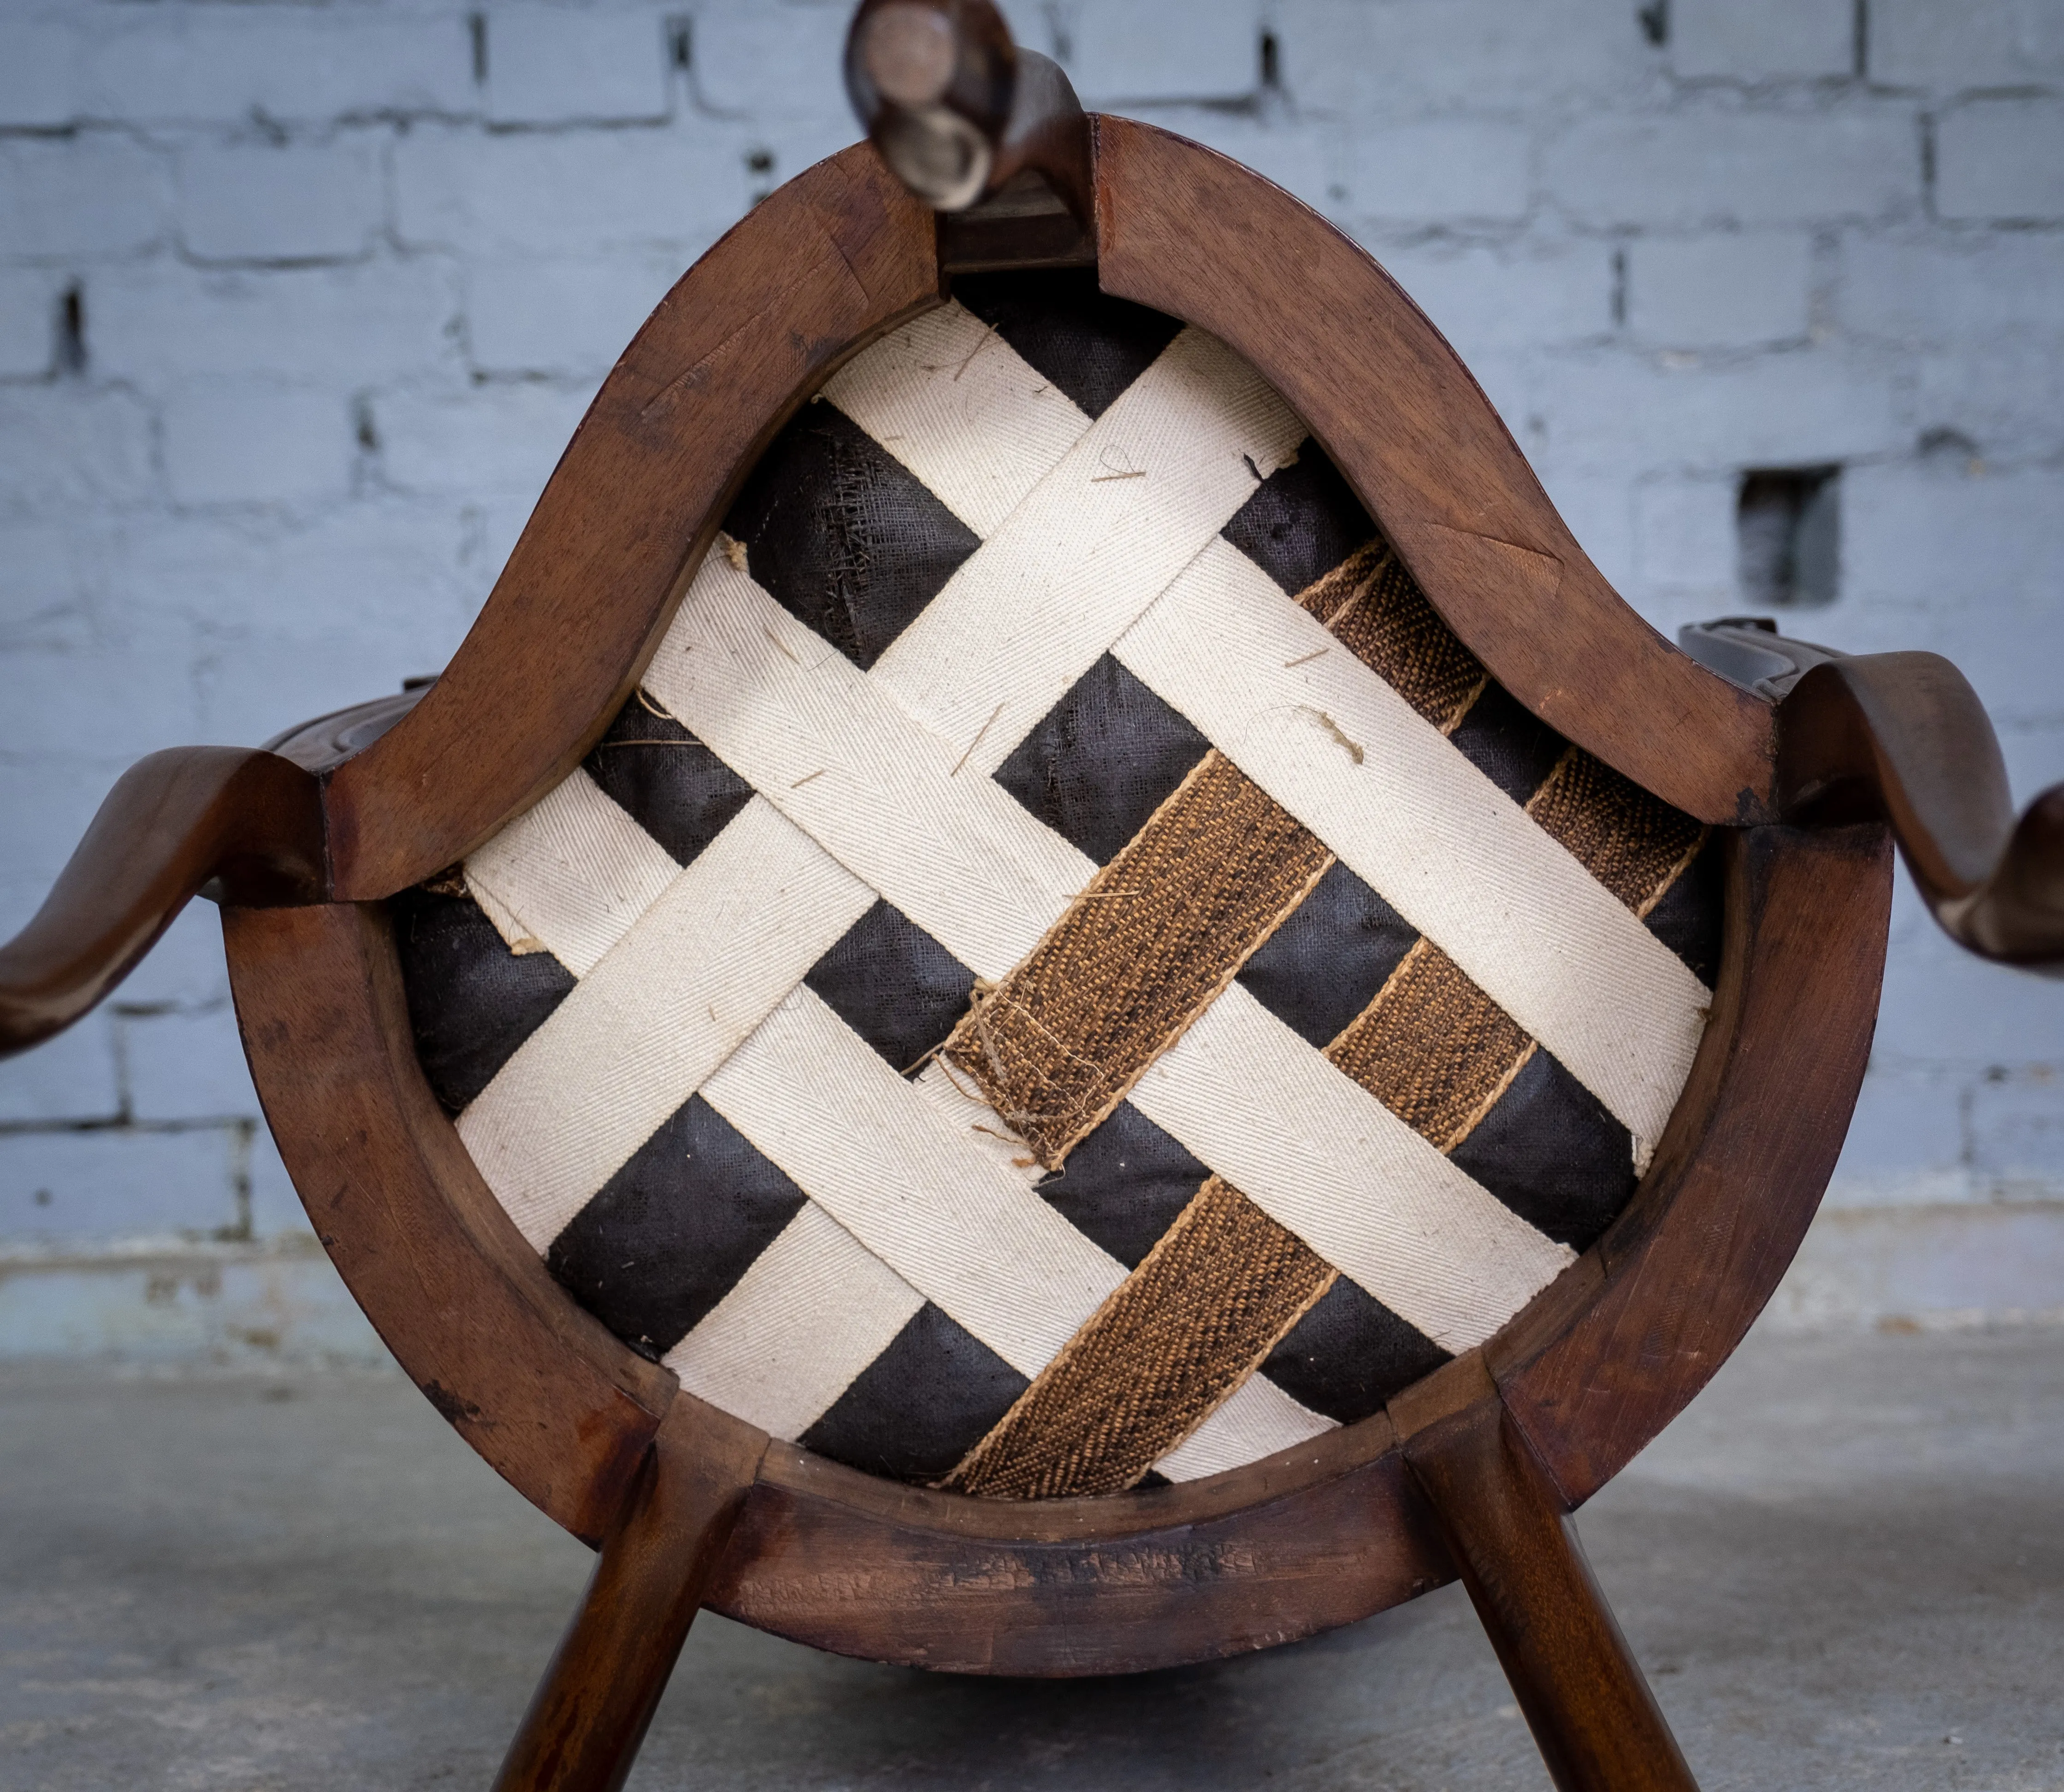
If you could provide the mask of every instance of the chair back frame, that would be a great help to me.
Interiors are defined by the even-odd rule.
[[[1889,900],[1889,840],[1877,824],[1807,831],[1777,820],[1775,706],[1678,652],[1626,606],[1578,547],[1482,392],[1429,321],[1365,254],[1308,209],[1239,164],[1147,125],[1092,118],[1095,247],[1102,287],[1215,332],[1254,364],[1309,425],[1452,629],[1516,698],[1566,735],[1675,805],[1729,830],[1726,944],[1711,1019],[1683,1097],[1631,1205],[1595,1246],[1498,1333],[1360,1424],[1233,1472],[1149,1493],[1018,1505],[906,1488],[855,1473],[713,1411],[574,1305],[494,1200],[417,1065],[384,899],[461,859],[572,770],[636,684],[739,485],[774,433],[847,357],[945,296],[938,223],[861,144],[801,175],[756,208],[685,276],[625,351],[570,442],[481,617],[444,675],[416,702],[310,725],[276,747],[319,778],[326,825],[326,901],[224,911],[233,989],[261,1101],[320,1236],[379,1333],[441,1414],[541,1511],[593,1544],[612,1533],[656,1445],[679,1433],[735,1474],[742,1498],[707,1602],[759,1627],[845,1653],[966,1671],[1055,1675],[1143,1669],[1264,1646],[1359,1618],[1453,1577],[1460,1557],[1413,1464],[1416,1448],[1489,1415],[1514,1428],[1564,1512],[1583,1502],[1683,1407],[1737,1343],[1792,1258],[1832,1170],[1863,1073],[1878,994]]]

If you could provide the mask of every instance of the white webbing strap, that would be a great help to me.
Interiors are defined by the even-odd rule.
[[[1381,679],[1346,650],[1239,550],[1221,542],[1199,555],[1114,648],[1117,657],[1447,953],[1508,1015],[1541,1042],[1630,1129],[1642,1162],[1668,1120],[1695,1054],[1711,995],[1668,947]]]
[[[752,1041],[707,1080],[703,1097],[873,1254],[1024,1375],[1036,1375],[1125,1278],[1124,1267],[1062,1218],[1020,1178],[995,1162],[856,1034],[808,987],[799,987],[768,1019]]]
[[[1520,1218],[1357,1083],[1336,1069],[1239,985],[1232,985],[1143,1076],[1131,1095],[1135,1105],[1327,1261],[1447,1350],[1458,1353],[1481,1343],[1575,1257]]]
[[[746,575],[714,555],[647,679],[660,700],[757,788],[772,791],[794,820],[980,975],[996,979],[1042,936],[1090,873],[1090,863],[987,779],[957,777],[944,751],[832,649],[805,660],[796,622]],[[1570,1254],[1523,1221],[1234,984],[1143,1077],[1132,1097],[1139,1109],[1374,1295],[1451,1349],[1478,1342],[1563,1266]],[[797,767],[829,763],[853,770],[796,782]],[[1011,876],[1038,865],[1042,880]]]
[[[821,1207],[808,1201],[726,1295],[662,1359],[688,1391],[781,1439],[799,1439],[881,1354],[922,1306],[925,1299],[861,1245]]]
[[[474,894],[507,937],[512,920],[531,940],[544,943],[576,977],[585,976],[667,890],[682,869],[669,854],[579,767],[466,860],[464,873]]]
[[[1003,788],[902,711],[881,685],[791,614],[720,552],[710,554],[644,678],[647,689],[690,730],[810,836],[980,976],[999,980],[1026,954],[1096,871],[1093,861],[1038,820]]]
[[[647,1138],[707,1080],[873,902],[874,894],[765,803],[750,803],[603,956],[459,1117],[457,1128],[485,1178],[530,1242],[541,1252]],[[502,892],[528,926],[549,926],[554,903],[531,900],[522,860],[502,864]],[[542,880],[555,892],[557,875],[547,866]],[[557,955],[562,943],[540,935]]]

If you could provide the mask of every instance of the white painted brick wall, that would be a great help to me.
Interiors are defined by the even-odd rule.
[[[173,1128],[124,1127],[21,1132],[0,1137],[0,1227],[10,1240],[39,1246],[88,1245],[110,1240],[204,1239],[234,1231],[239,1222],[237,1158],[242,1134],[233,1126]]]
[[[1940,92],[2064,83],[2064,14],[2046,0],[1869,0],[1867,30],[1869,70],[1873,79],[1885,83]]]
[[[226,147],[201,146],[181,151],[177,164],[178,219],[180,245],[199,264],[357,260],[371,248],[384,212],[380,141],[365,131],[351,131],[329,141],[307,144],[275,142],[262,135]]]
[[[1188,0],[1175,14],[1163,0],[1063,0],[1042,8],[1050,23],[1046,42],[1034,32],[1027,42],[1060,57],[1087,104],[1119,107],[1185,100],[1236,100],[1251,95],[1257,85],[1260,66],[1260,7],[1256,0]]]
[[[0,138],[0,240],[10,259],[103,258],[147,250],[163,238],[171,211],[170,157],[124,136],[95,132],[68,137],[30,136]]]
[[[1578,223],[1598,227],[1870,222],[1912,215],[1921,203],[1921,135],[1911,107],[1868,99],[1809,111],[1747,109],[1726,95],[1673,111],[1584,115],[1550,139],[1543,173],[1550,203]]]
[[[2064,104],[2054,98],[1978,99],[1942,116],[1936,131],[1937,211],[1945,219],[2007,223],[2064,221]]]
[[[1530,133],[1518,123],[1467,119],[1437,119],[1411,122],[1356,123],[1350,127],[1344,200],[1334,202],[1358,221],[1471,226],[1516,223],[1526,215],[1530,198]]]
[[[1813,244],[1804,232],[1759,232],[1639,239],[1627,248],[1628,321],[1637,340],[1666,348],[1728,348],[1804,341],[1809,333]]]
[[[660,43],[660,22],[648,14],[512,6],[484,15],[486,115],[496,124],[544,124],[657,120],[665,118],[670,102],[668,65]]]
[[[138,754],[195,739],[246,742],[440,666],[462,636],[591,392],[651,304],[755,197],[853,136],[838,75],[845,0],[595,0],[593,4],[11,0],[0,16],[0,935],[30,913],[114,776]],[[1459,345],[1599,565],[1659,627],[1737,608],[1732,508],[1744,467],[1842,462],[1843,595],[1797,629],[1852,648],[1932,647],[1962,664],[1995,714],[2021,796],[2064,768],[2064,0],[1669,0],[1667,41],[1651,42],[1627,0],[1010,0],[1021,40],[1062,58],[1084,92],[1180,130],[1260,168],[1364,240]],[[236,1052],[216,916],[204,906],[182,919],[106,1011],[43,1052],[0,1066],[0,1252],[268,1249],[303,1224]],[[2006,1238],[2064,1213],[2064,999],[2058,987],[1969,960],[1901,892],[1873,1069],[1832,1200],[1850,1211],[1997,1214]],[[92,1333],[54,1281],[28,1307],[0,1300],[0,1341]],[[66,364],[60,316],[78,292],[85,361]],[[1985,1287],[1977,1245],[1953,1246],[1959,1290]],[[2030,1305],[2004,1265],[1997,1299]]]
[[[1856,11],[1852,0],[1671,0],[1668,9],[1669,63],[1675,74],[1688,79],[1716,78],[1746,82],[1848,76],[1856,70]]]
[[[53,367],[56,340],[55,310],[58,292],[53,280],[40,269],[16,268],[0,272],[0,379],[36,378],[50,372]]]

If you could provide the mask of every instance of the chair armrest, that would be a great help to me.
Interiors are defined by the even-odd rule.
[[[19,934],[0,948],[0,1057],[24,1050],[75,1023],[113,990],[196,893],[247,906],[276,906],[323,900],[326,883],[320,790],[316,778],[298,764],[263,749],[190,747],[163,751],[142,759],[116,783],[41,908]]]
[[[1777,800],[1780,813],[1790,821],[1836,824],[1869,819],[1889,822],[1924,899],[1943,928],[1970,951],[1988,958],[2064,976],[2064,783],[2050,787],[2016,819],[1998,741],[1976,694],[1954,665],[1933,653],[1902,652],[1850,656],[1778,635],[1768,622],[1732,618],[1685,628],[1679,637],[1687,653],[1722,675],[1778,703]]]

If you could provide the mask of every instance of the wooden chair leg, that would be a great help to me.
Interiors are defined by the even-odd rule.
[[[678,1398],[663,1420],[621,1515],[604,1542],[589,1587],[542,1681],[494,1782],[494,1792],[617,1792],[626,1779],[754,1478],[765,1439],[690,1400]]]
[[[1556,1786],[1564,1792],[1697,1792],[1694,1779],[1593,1576],[1571,1524],[1546,1473],[1494,1398],[1434,1424],[1408,1440],[1407,1462],[1430,1503],[1479,1617],[1486,1627]]]

